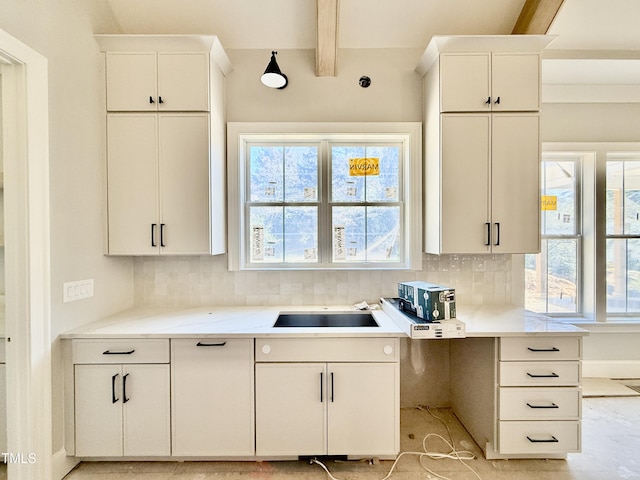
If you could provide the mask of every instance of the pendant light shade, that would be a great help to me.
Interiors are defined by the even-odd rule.
[[[272,51],[271,59],[264,73],[261,77],[261,82],[267,87],[279,89],[283,89],[287,86],[288,82],[287,76],[282,73],[277,63],[275,56],[277,53],[276,51]]]

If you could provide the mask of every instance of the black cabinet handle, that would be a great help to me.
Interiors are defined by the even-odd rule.
[[[152,247],[156,247],[157,246],[155,238],[155,233],[157,225],[158,224],[152,223],[151,226],[151,245]]]
[[[333,404],[334,400],[334,374],[332,371],[330,375],[331,379],[331,401]]]
[[[120,374],[116,374],[112,376],[112,403],[115,403],[119,401],[120,400],[116,397],[115,388],[116,380],[119,375]]]
[[[552,436],[551,435],[551,439],[534,439],[528,436],[526,438],[532,443],[558,443],[559,441],[556,437]]]
[[[130,355],[134,353],[135,351],[135,349],[131,349],[133,350],[125,351],[112,351],[108,350],[103,352],[103,355]]]
[[[151,96],[149,96],[149,102],[150,104],[154,104],[155,103],[153,97]]]
[[[161,96],[158,97],[159,104],[163,104],[164,102]]]
[[[128,373],[123,376],[123,403],[127,403],[129,400],[129,398],[127,398],[126,391],[127,377],[128,379],[129,373]]]
[[[530,408],[535,409],[558,409],[559,407],[557,404],[553,403],[552,403],[549,405],[533,405],[527,402],[527,406]]]
[[[485,104],[490,105],[491,101],[491,97],[489,96],[486,101]]]
[[[498,96],[495,102],[495,104],[500,104],[500,97]]]
[[[545,348],[540,349],[529,347],[528,346],[528,350],[532,352],[558,352],[560,351],[557,347]]]
[[[488,221],[486,224],[485,222],[487,237],[486,235],[486,240],[485,244],[486,246],[490,246],[491,242],[491,225]]]
[[[495,246],[499,246],[500,244],[500,223],[498,222],[496,222],[497,232],[497,236]]]
[[[195,345],[198,347],[222,347],[226,345],[226,341],[222,341],[224,342],[211,343],[207,343],[199,342]]]
[[[324,384],[323,377],[323,372],[320,372],[320,401],[322,404],[323,400],[323,389],[324,391],[323,382]]]
[[[161,224],[160,225],[160,246],[162,247],[166,247],[166,245],[164,239],[165,224],[163,223]]]
[[[559,375],[555,373],[545,374],[534,374],[527,372],[527,375],[532,378],[559,378]]]

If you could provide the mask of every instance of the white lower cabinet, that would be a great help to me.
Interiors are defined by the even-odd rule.
[[[79,457],[105,457],[170,456],[170,375],[168,361],[168,341],[157,343],[166,345],[166,355],[161,353],[156,357],[144,355],[143,341],[132,342],[123,346],[120,340],[92,342],[80,340],[80,348],[75,349],[74,367],[75,413],[75,454]],[[135,362],[154,361],[167,363],[117,363],[126,359]],[[139,357],[135,355],[142,351]]]
[[[497,450],[501,455],[560,455],[581,451],[581,363],[581,339],[577,337],[550,337],[542,336],[533,338],[519,337],[500,338],[499,347],[498,377]]]
[[[195,338],[171,340],[172,416],[172,455],[177,456],[254,456],[254,410],[253,339],[217,339]]]
[[[344,455],[353,456],[395,456],[399,450],[399,348],[397,339],[288,339],[284,342],[275,340],[256,340],[256,456],[269,456]],[[346,360],[342,361],[321,362],[322,352],[330,360]],[[367,347],[363,342],[374,342]]]

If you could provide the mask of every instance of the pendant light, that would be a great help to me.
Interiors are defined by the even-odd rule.
[[[272,88],[280,89],[284,89],[288,84],[288,80],[286,75],[282,73],[276,61],[275,55],[278,53],[276,51],[272,51],[271,58],[269,63],[264,73],[261,77],[261,82],[266,86]]]

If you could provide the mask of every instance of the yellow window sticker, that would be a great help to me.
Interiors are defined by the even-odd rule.
[[[366,157],[362,158],[349,158],[349,176],[377,176],[380,174],[379,165],[379,158],[371,157]]]
[[[541,196],[541,210],[544,211],[549,211],[553,210],[553,211],[557,210],[557,196]]]

